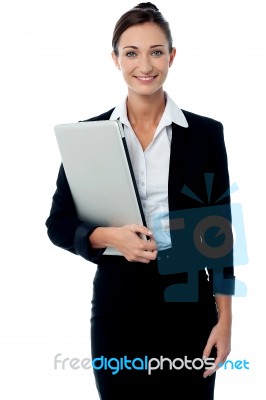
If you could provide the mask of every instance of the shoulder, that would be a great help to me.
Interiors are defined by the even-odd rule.
[[[112,113],[114,109],[113,107],[112,109],[108,110],[108,111],[101,114],[97,116],[84,120],[78,121],[81,122],[95,121],[102,120],[109,120]]]
[[[190,128],[195,128],[198,130],[218,130],[222,130],[223,126],[221,122],[211,118],[193,113],[182,109],[182,111],[184,114],[187,120],[188,124]]]
[[[192,146],[200,148],[204,147],[208,151],[213,154],[216,154],[215,149],[220,149],[216,151],[224,151],[225,147],[224,132],[223,124],[219,121],[212,118],[200,115],[184,110],[182,110],[187,120],[188,124],[188,137],[190,142]]]

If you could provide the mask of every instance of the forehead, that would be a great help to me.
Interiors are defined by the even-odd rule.
[[[151,23],[143,23],[145,24],[140,24],[132,26],[124,31],[120,38],[119,43],[119,47],[122,48],[126,46],[135,46],[139,48],[144,47],[142,48],[149,47],[155,45],[167,45],[167,39],[163,31],[157,24]]]

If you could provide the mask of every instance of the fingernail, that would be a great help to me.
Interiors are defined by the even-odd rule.
[[[151,235],[152,235],[152,231],[148,230],[148,234]]]

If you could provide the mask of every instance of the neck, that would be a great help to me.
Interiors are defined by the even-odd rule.
[[[165,91],[161,90],[153,94],[145,96],[134,93],[129,92],[127,100],[127,108],[128,118],[132,126],[137,125],[158,125],[164,111],[165,107],[165,97],[164,92]]]

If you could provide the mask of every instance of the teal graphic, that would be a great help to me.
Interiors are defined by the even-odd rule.
[[[217,204],[239,188],[235,184],[224,193],[210,206],[210,201],[214,174],[205,174],[206,189],[208,201],[207,205],[185,185],[181,192],[202,204],[199,208],[175,211],[169,213],[169,218],[172,248],[168,250],[160,252],[158,258],[159,274],[166,275],[186,272],[188,277],[187,283],[177,283],[166,288],[164,295],[166,302],[198,302],[198,273],[206,268],[213,271],[213,294],[219,293],[238,296],[246,296],[247,289],[244,283],[236,280],[232,277],[226,275],[226,267],[245,265],[248,261],[243,219],[241,204]],[[156,218],[157,222],[161,218]]]

